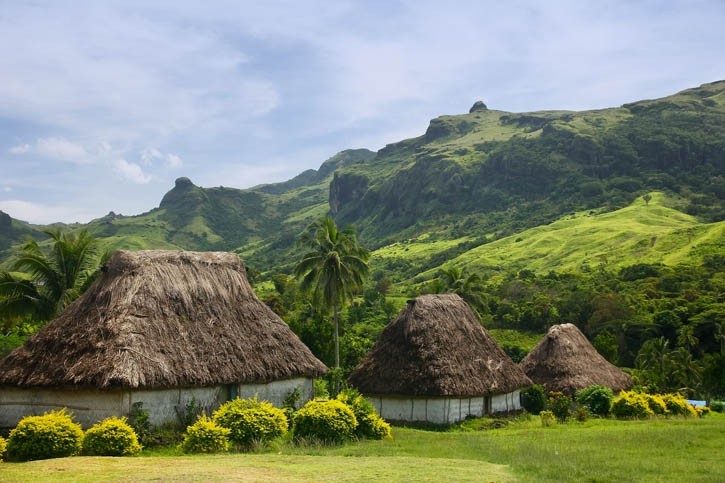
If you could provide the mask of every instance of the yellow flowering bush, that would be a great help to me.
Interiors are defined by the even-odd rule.
[[[345,389],[335,398],[351,408],[358,423],[355,433],[356,436],[371,439],[382,439],[391,437],[391,426],[386,422],[377,414],[373,405],[356,390],[352,389]]]
[[[82,445],[83,433],[81,426],[73,421],[71,416],[65,409],[49,412],[41,416],[29,416],[24,418],[18,423],[17,427],[10,432],[7,444],[7,454],[9,460],[18,461],[25,461],[72,456],[80,453]]]
[[[285,434],[288,429],[288,423],[284,410],[275,407],[267,401],[259,401],[255,398],[243,399],[238,398],[222,405],[213,415],[213,419],[216,424],[230,430],[229,440],[234,443],[246,447],[259,442],[265,442]]]
[[[641,419],[653,416],[654,412],[649,408],[649,401],[646,395],[631,391],[623,391],[612,401],[611,413],[616,417],[622,419]]]
[[[131,456],[139,454],[143,447],[138,443],[138,438],[132,427],[127,423],[126,418],[109,417],[89,428],[86,433],[83,440],[83,453],[87,455],[104,456]]]
[[[5,439],[0,436],[0,462],[2,462],[4,454],[5,454],[7,447],[7,443]]]
[[[202,416],[192,425],[187,427],[182,445],[182,450],[187,453],[214,453],[229,451],[229,438],[231,431],[230,429],[217,425],[212,419],[206,416]]]
[[[697,416],[697,412],[687,401],[684,396],[678,393],[669,393],[661,396],[670,414],[674,415],[689,416]]]
[[[665,402],[661,395],[651,394],[642,394],[646,397],[649,407],[655,415],[668,415],[669,411]]]
[[[294,415],[294,434],[296,439],[305,438],[315,439],[328,443],[340,443],[350,439],[354,436],[358,422],[351,408],[339,400],[332,400],[328,401],[310,401]]]

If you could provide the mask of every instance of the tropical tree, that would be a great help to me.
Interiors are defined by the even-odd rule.
[[[668,340],[664,337],[647,340],[642,346],[637,356],[636,361],[638,368],[647,372],[649,381],[655,385],[659,391],[663,391],[667,386],[667,382],[671,367],[671,351]]]
[[[444,292],[455,293],[465,300],[477,310],[484,306],[482,279],[477,273],[467,273],[458,267],[442,268],[438,279],[440,282],[434,285],[436,292]]]
[[[17,319],[29,316],[36,321],[46,321],[56,316],[69,304],[84,292],[93,280],[98,267],[101,262],[95,239],[85,231],[75,233],[56,230],[46,230],[45,233],[51,237],[52,245],[49,252],[45,253],[34,239],[26,242],[11,267],[12,272],[0,272],[0,317],[6,319]]]
[[[299,241],[301,245],[309,249],[295,269],[295,275],[300,281],[300,288],[312,295],[313,302],[328,313],[333,312],[335,360],[335,368],[340,369],[339,335],[339,312],[347,304],[351,302],[354,296],[362,290],[363,283],[369,272],[368,266],[369,252],[358,245],[354,229],[350,227],[340,231],[332,218],[327,216],[312,223],[302,234]]]

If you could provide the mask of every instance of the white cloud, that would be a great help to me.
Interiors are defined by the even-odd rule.
[[[123,159],[118,159],[115,164],[114,169],[124,179],[133,183],[140,184],[146,184],[150,182],[152,178],[151,176],[143,172],[142,167],[135,163],[130,163]]]
[[[2,188],[2,191],[8,193],[6,192],[11,192],[13,191],[12,187],[6,186]]]
[[[97,215],[76,206],[68,206],[56,204],[46,204],[30,202],[22,200],[2,200],[0,203],[0,209],[14,218],[28,222],[38,224],[47,224],[57,222],[61,220],[68,223],[77,222],[86,223],[97,216]]]
[[[154,160],[161,159],[163,158],[163,154],[159,150],[155,148],[147,148],[142,151],[141,158],[142,162],[146,165],[151,165]]]
[[[61,137],[51,137],[49,138],[41,138],[37,140],[35,149],[37,153],[49,158],[62,161],[83,164],[93,162],[89,156],[87,150],[81,145],[67,140]]]
[[[166,155],[166,164],[168,168],[175,169],[180,168],[182,165],[182,161],[181,159],[178,155],[170,153]]]
[[[17,155],[24,154],[31,150],[31,146],[28,144],[21,144],[23,145],[18,145],[13,147],[9,149],[9,153]]]

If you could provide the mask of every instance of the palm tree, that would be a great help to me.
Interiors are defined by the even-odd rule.
[[[368,266],[369,252],[358,245],[354,230],[349,227],[341,231],[329,215],[312,223],[300,238],[300,244],[310,249],[295,268],[295,275],[301,281],[300,288],[311,293],[315,304],[333,312],[335,357],[335,367],[339,369],[339,311],[346,304],[362,289],[363,283],[368,274]]]
[[[19,255],[12,268],[15,272],[0,272],[0,316],[11,318],[30,316],[39,321],[49,320],[57,315],[89,286],[100,263],[95,239],[85,231],[76,234],[57,230],[46,230],[45,233],[50,236],[53,243],[50,252],[46,254],[35,240],[30,240],[23,246]]]
[[[669,345],[669,341],[663,337],[647,340],[642,346],[636,358],[637,367],[648,372],[660,392],[667,386],[667,379],[670,374],[671,362],[671,351]]]
[[[475,310],[482,307],[485,303],[482,294],[483,290],[481,277],[475,273],[466,274],[465,271],[457,267],[453,267],[446,269],[442,269],[439,279],[442,283],[440,288],[445,291],[455,293],[468,302]]]

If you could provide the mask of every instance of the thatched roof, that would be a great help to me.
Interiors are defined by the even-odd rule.
[[[117,251],[104,268],[104,272],[88,291],[61,314],[0,362],[0,384],[20,386],[79,386],[99,388],[146,388],[187,387],[241,383],[263,383],[281,379],[319,376],[328,370],[296,336],[283,321],[255,296],[247,280],[244,265],[236,255],[221,252]]]
[[[379,340],[368,355],[354,370],[348,380],[364,394],[419,396],[460,396],[464,397],[508,393],[532,383],[518,366],[510,359],[481,325],[467,303],[456,294],[425,295],[410,301],[394,320],[384,329]]]
[[[573,395],[577,390],[596,384],[609,387],[616,391],[632,388],[632,381],[629,376],[601,356],[576,326],[572,324],[553,325],[546,335],[523,360],[520,365],[527,375],[536,383],[541,385],[548,391],[558,391]]]

